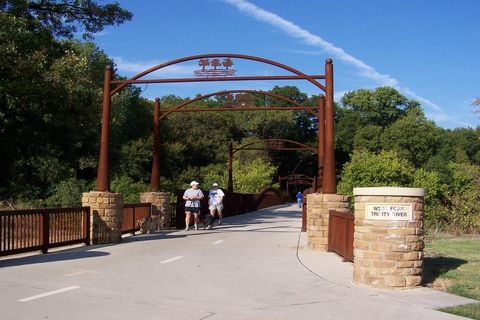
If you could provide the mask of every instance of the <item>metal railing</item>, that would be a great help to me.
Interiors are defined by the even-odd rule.
[[[132,233],[130,234],[135,235],[135,232],[140,230],[137,222],[142,219],[151,216],[151,203],[140,203],[136,204],[123,204],[122,234]]]
[[[354,224],[354,214],[350,212],[342,212],[333,210],[329,210],[328,242],[328,251],[332,251],[342,256],[344,261],[349,261],[353,262],[354,257],[353,250]]]
[[[0,211],[0,256],[8,255],[40,250],[46,254],[50,248],[83,243],[86,245],[90,245],[90,207],[80,207],[78,208],[53,208],[22,210],[4,211]]]
[[[265,208],[286,203],[285,199],[277,194],[275,193],[266,192],[257,194],[245,194],[228,192],[224,191],[225,193],[223,213],[223,217],[228,217],[255,211],[259,209]],[[177,201],[175,204],[171,204],[171,215],[176,218],[171,220],[177,229],[181,229],[185,228],[184,202],[183,195],[184,191],[179,190],[176,194],[177,196]],[[204,199],[201,200],[201,214],[204,215],[209,214],[208,203],[208,191],[203,191],[204,195]]]

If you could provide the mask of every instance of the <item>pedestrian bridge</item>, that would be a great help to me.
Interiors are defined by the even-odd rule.
[[[11,319],[171,319],[373,319],[377,318],[394,319],[459,319],[454,316],[431,309],[462,303],[470,300],[423,288],[406,291],[389,291],[362,287],[351,283],[353,267],[334,254],[307,249],[305,233],[301,233],[301,210],[295,205],[280,205],[224,219],[223,224],[207,231],[182,231],[172,230],[126,238],[118,245],[96,245],[31,256],[14,256],[0,259],[0,319]]]

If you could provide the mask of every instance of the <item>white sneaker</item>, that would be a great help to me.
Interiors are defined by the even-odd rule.
[[[195,226],[195,230],[198,230],[198,228],[196,224],[195,224],[194,228]]]
[[[186,227],[184,231],[189,231],[189,227]]]

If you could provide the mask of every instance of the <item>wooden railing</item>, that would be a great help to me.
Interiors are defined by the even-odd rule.
[[[260,209],[282,204],[286,203],[284,197],[278,192],[274,192],[267,189],[263,192],[256,194],[250,194],[232,193],[224,191],[225,195],[224,202],[223,217],[228,217],[255,211]],[[175,210],[172,216],[175,214],[175,224],[177,229],[181,229],[185,228],[184,202],[183,195],[184,191],[178,190],[177,193],[177,201],[175,205],[172,205],[172,211]],[[203,191],[204,195],[204,199],[201,202],[201,215],[209,214],[208,197],[208,191]]]
[[[140,203],[138,204],[123,204],[122,234],[132,233],[130,234],[134,235],[136,231],[139,231],[139,228],[136,222],[146,217],[151,215],[151,203]]]
[[[81,207],[79,208],[53,208],[24,210],[0,211],[0,256],[39,250],[46,254],[50,248],[81,243],[90,244],[90,207]]]
[[[350,212],[342,212],[331,210],[329,212],[328,241],[328,251],[332,251],[338,254],[344,258],[344,261],[353,261],[354,257],[353,252],[354,221],[354,214]]]

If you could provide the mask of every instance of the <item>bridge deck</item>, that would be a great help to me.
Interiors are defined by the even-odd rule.
[[[351,284],[352,266],[333,254],[316,252],[306,249],[304,233],[300,238],[301,212],[296,206],[286,205],[225,219],[225,225],[209,231],[177,231],[130,237],[119,245],[85,247],[43,255],[0,259],[0,319],[67,319],[108,319],[316,319],[457,319],[454,316],[430,310],[435,307],[465,303],[470,300],[424,289],[397,292],[368,289]],[[297,243],[300,243],[298,254],[304,266],[297,259]]]

